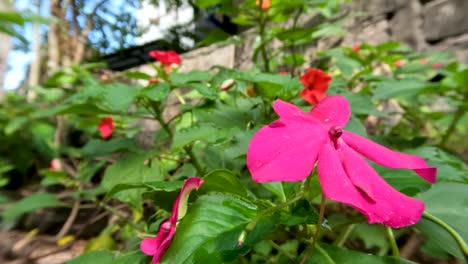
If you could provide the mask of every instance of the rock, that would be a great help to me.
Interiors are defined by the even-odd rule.
[[[366,43],[373,45],[375,45],[390,41],[389,28],[389,22],[382,17],[379,21],[369,21],[359,22],[355,24],[352,28],[347,29],[347,33],[344,38],[343,45],[347,46],[351,46],[355,44]]]
[[[423,7],[424,22],[423,27],[425,35],[427,41],[437,41],[447,37],[458,35],[468,31],[468,15],[465,13],[468,9],[468,0],[439,0],[437,1],[430,2]]]
[[[408,1],[404,7],[398,10],[389,22],[392,36],[392,39],[405,43],[411,47],[417,50],[425,50],[426,44],[424,34],[422,27],[421,4],[417,1]]]
[[[392,13],[403,7],[404,5],[407,1],[405,0],[371,0],[373,1],[365,0],[355,0],[357,1],[353,1],[354,7],[355,5],[355,10],[362,11],[367,13],[372,16],[376,15],[380,15],[390,13]]]

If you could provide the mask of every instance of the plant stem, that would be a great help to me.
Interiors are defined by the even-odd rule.
[[[323,248],[318,244],[317,243],[316,247],[319,252],[326,258],[328,263],[331,264],[336,264],[336,263]]]
[[[314,234],[313,241],[310,248],[306,253],[304,257],[300,263],[303,264],[304,264],[311,255],[317,243],[321,229],[321,226],[323,222],[325,208],[326,198],[324,194],[322,192],[321,201],[319,212],[319,217],[318,219],[316,233]]]
[[[152,104],[151,106],[154,112],[156,120],[160,123],[161,127],[166,131],[171,139],[173,138],[173,133],[168,124],[164,120],[162,116],[160,109],[159,111],[159,106],[155,104]],[[190,159],[190,161],[195,168],[197,172],[198,175],[201,176],[204,174],[204,171],[198,160],[194,154],[192,149],[192,145],[188,146],[184,146],[184,151],[186,152]]]
[[[453,228],[448,225],[443,221],[435,216],[425,211],[423,213],[423,217],[429,220],[443,228],[453,237],[463,252],[465,256],[468,256],[468,247],[466,243],[460,235]]]
[[[268,241],[271,246],[286,256],[291,260],[294,259],[295,256],[291,254],[291,253],[284,249],[273,241],[270,240]]]
[[[346,227],[346,228],[339,236],[334,242],[333,244],[337,246],[342,247],[344,243],[345,243],[347,239],[354,229],[355,228],[355,224],[351,224]]]
[[[189,145],[191,146],[184,146],[184,149],[188,156],[189,156],[190,160],[190,161],[195,168],[197,172],[198,175],[200,176],[204,175],[204,170],[200,164],[198,160],[194,154],[192,149],[193,145]]]
[[[399,249],[394,236],[393,232],[391,228],[386,226],[385,229],[386,229],[386,233],[388,240],[389,240],[392,251],[392,255],[395,257],[399,258],[400,256]]]
[[[262,12],[260,13],[259,24],[260,46],[260,50],[264,63],[265,68],[265,72],[269,73],[270,72],[269,63],[269,59],[266,50],[265,36],[266,19],[265,18],[264,13],[266,12]]]
[[[99,202],[98,205],[104,209],[108,211],[122,220],[124,220],[124,221],[135,229],[141,231],[139,232],[143,232],[142,228],[136,225],[136,224],[129,220],[127,216],[122,214],[121,212],[117,210],[112,207],[105,204],[106,203]]]
[[[458,107],[454,115],[455,115],[453,119],[445,133],[442,138],[440,144],[441,147],[444,147],[452,134],[455,130],[458,123],[465,113],[466,111],[464,104],[468,99],[468,88],[467,88],[462,100],[460,101],[462,102]]]

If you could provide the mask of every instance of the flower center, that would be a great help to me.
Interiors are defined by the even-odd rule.
[[[343,129],[339,126],[331,126],[329,130],[329,134],[333,141],[336,141],[343,133]]]

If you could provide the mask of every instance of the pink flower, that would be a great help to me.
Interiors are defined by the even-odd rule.
[[[396,62],[394,63],[396,67],[400,67],[404,65],[406,63],[402,60],[396,60],[398,61],[394,61]]]
[[[352,51],[354,52],[358,52],[360,49],[360,45],[358,44],[354,44],[352,47]]]
[[[312,105],[317,103],[321,100],[326,97],[326,93],[328,86],[332,79],[329,75],[325,73],[320,69],[310,68],[301,76],[300,80],[304,87],[300,94],[303,99],[308,102]]]
[[[112,133],[114,128],[115,128],[115,124],[112,117],[109,116],[102,119],[98,126],[98,131],[99,129],[102,138],[105,139],[106,139],[111,136]]]
[[[431,68],[432,66],[432,69],[438,69],[442,67],[442,64],[440,63],[436,63],[432,64]]]
[[[166,51],[154,50],[149,52],[149,55],[159,62],[164,65],[169,65],[173,64],[180,65],[182,61],[178,53],[174,51]]]
[[[428,63],[428,59],[426,58],[422,58],[420,61],[420,63],[424,65]]]
[[[61,170],[61,167],[62,169],[61,163],[59,159],[55,158],[56,159],[52,159],[50,163],[49,170],[53,171],[57,171]]]
[[[162,257],[164,253],[169,246],[173,236],[174,236],[176,230],[176,226],[178,221],[185,216],[187,208],[188,198],[191,191],[200,187],[203,182],[202,178],[194,177],[189,177],[184,183],[179,194],[176,199],[174,204],[170,218],[164,221],[160,224],[158,232],[155,238],[146,238],[141,242],[140,247],[141,251],[146,255],[153,256],[151,264],[157,264]]]
[[[369,223],[379,223],[396,228],[412,225],[418,221],[424,209],[424,203],[398,192],[383,180],[366,161],[363,157],[383,166],[398,169],[411,169],[427,181],[433,183],[436,177],[436,168],[428,166],[424,160],[420,157],[393,151],[358,135],[343,130],[350,116],[350,106],[346,99],[340,96],[329,96],[316,105],[309,113],[305,113],[293,105],[277,99],[272,106],[280,118],[276,121],[260,129],[254,136],[250,143],[247,154],[247,165],[255,181],[260,182],[283,181],[299,181],[307,178],[317,162],[318,178],[325,196],[329,199],[347,204],[355,208],[365,215]]]

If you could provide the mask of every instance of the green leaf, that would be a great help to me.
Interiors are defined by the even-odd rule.
[[[132,184],[140,182],[152,182],[158,180],[162,180],[163,173],[161,170],[160,164],[155,160],[152,160],[150,164],[147,165],[147,154],[140,154],[138,155],[134,154],[121,159],[107,168],[104,175],[101,185],[108,190],[112,190],[116,185],[121,184]]]
[[[266,183],[262,184],[262,186],[274,194],[279,198],[281,202],[285,202],[286,200],[286,198],[283,187],[282,182],[268,182],[270,183]]]
[[[203,177],[204,182],[199,191],[202,192],[219,192],[230,193],[238,195],[242,197],[246,197],[248,196],[247,192],[245,188],[241,183],[239,179],[232,171],[226,170],[218,169],[220,170],[215,170],[209,173]]]
[[[374,99],[388,99],[397,97],[402,96],[411,96],[416,94],[429,85],[425,82],[420,80],[414,79],[405,79],[403,80],[392,80],[379,82],[377,88],[374,93]]]
[[[160,181],[158,182],[144,182],[126,183],[114,185],[110,191],[107,194],[105,199],[107,199],[113,196],[117,193],[123,191],[133,189],[142,189],[142,188],[153,191],[161,191],[170,192],[178,190],[182,187],[183,183],[183,181],[172,181],[170,182]]]
[[[198,83],[190,83],[186,85],[195,90],[205,97],[212,100],[216,99],[217,91],[215,88],[206,84]]]
[[[93,139],[88,142],[81,150],[81,154],[86,157],[94,157],[103,156],[116,153],[117,152],[137,152],[138,148],[137,143],[135,139],[125,138],[116,138],[118,139],[107,140],[109,141],[98,139]]]
[[[148,80],[152,78],[151,76],[143,72],[137,71],[128,71],[130,72],[125,72],[124,75],[125,77],[133,79],[137,79]]]
[[[53,194],[45,193],[35,193],[25,198],[8,207],[1,213],[2,218],[6,221],[11,221],[25,213],[27,213],[39,209],[44,208],[57,207],[63,205]]]
[[[133,101],[140,91],[142,87],[136,86],[130,86],[125,84],[119,83],[113,83],[113,84],[105,86],[103,102],[110,107],[111,110],[115,111],[126,112]]]
[[[217,135],[219,133],[219,129],[208,125],[197,127],[193,127],[180,131],[176,131],[173,142],[173,148],[176,149],[182,148],[187,145],[197,140],[201,140],[209,143],[211,142],[215,142],[217,137],[213,135]]]
[[[344,263],[374,264],[406,264],[415,263],[404,259],[399,259],[391,257],[386,257],[370,255],[365,253],[349,250],[342,248],[326,244],[320,243],[312,255],[306,263],[314,264],[319,263],[339,264]]]
[[[67,262],[67,264],[91,264],[95,263],[104,264],[115,264],[113,260],[113,255],[111,252],[102,250],[97,250],[99,251],[93,251],[85,253]]]
[[[176,73],[174,72],[170,74],[170,79],[173,85],[178,86],[193,82],[208,81],[210,81],[212,78],[211,74],[206,71],[202,71],[196,70],[191,72],[183,73]]]
[[[181,221],[177,227],[176,233],[170,246],[163,256],[161,263],[192,263],[197,250],[204,250],[208,253],[211,253],[222,250],[235,249],[237,246],[237,238],[244,227],[255,217],[257,210],[255,205],[233,194],[219,193],[213,193],[199,197],[195,204],[189,206],[188,213]]]
[[[468,219],[468,197],[466,193],[468,186],[467,184],[459,183],[442,182],[433,185],[431,189],[421,194],[418,198],[425,202],[425,210],[443,221],[457,231],[465,241],[468,241],[468,229],[466,229],[466,219]],[[456,245],[454,245],[454,240],[446,236],[441,237],[435,233],[431,233],[435,229],[423,223],[421,229],[422,231],[426,231],[433,241],[443,248],[447,252],[462,259],[463,255]]]
[[[73,114],[82,115],[89,115],[106,114],[110,114],[112,113],[99,107],[93,104],[83,103],[85,104],[78,104],[63,106],[59,106],[55,109],[54,113],[52,112],[46,113],[50,115],[56,114],[59,115]]]
[[[454,74],[453,78],[459,87],[463,89],[468,89],[468,68],[466,69],[458,72]]]
[[[150,85],[141,91],[141,94],[151,100],[156,101],[162,101],[167,97],[170,92],[170,85],[167,83],[156,83]]]
[[[196,6],[198,6],[200,8],[206,8],[216,4],[218,4],[222,2],[222,0],[196,0],[195,2]]]

